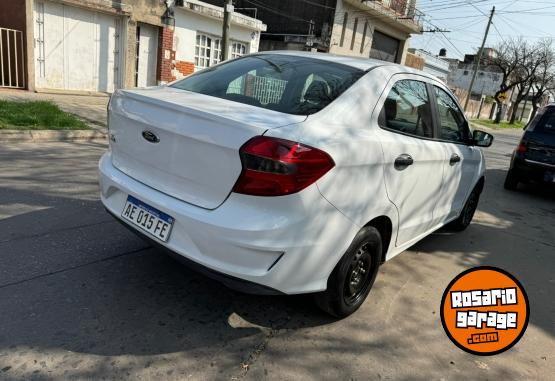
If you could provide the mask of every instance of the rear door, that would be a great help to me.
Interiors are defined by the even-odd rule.
[[[469,144],[471,135],[468,123],[456,101],[446,90],[433,85],[434,104],[437,114],[437,122],[438,126],[437,137],[438,143],[444,151],[443,170],[443,184],[441,192],[438,197],[435,218],[436,223],[444,222],[459,215],[464,205],[479,172],[479,166],[481,162],[481,154],[480,149]]]
[[[384,155],[384,175],[388,197],[396,206],[399,214],[397,244],[399,246],[421,236],[432,228],[434,211],[442,184],[445,154],[442,146],[433,140],[434,133],[431,100],[427,85],[423,78],[415,75],[400,75],[393,77],[378,104],[380,112],[379,121],[380,130],[378,132]]]

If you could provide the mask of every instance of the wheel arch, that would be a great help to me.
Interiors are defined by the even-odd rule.
[[[387,215],[382,215],[372,219],[363,226],[366,227],[371,226],[377,229],[382,239],[382,244],[381,263],[385,262],[386,256],[390,246],[392,237],[392,231],[393,227],[391,219]]]
[[[477,182],[475,186],[475,190],[476,188],[480,194],[481,194],[484,188],[485,184],[485,176],[482,175]]]

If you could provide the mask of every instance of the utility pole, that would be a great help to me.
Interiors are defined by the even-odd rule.
[[[525,100],[519,120],[522,121],[524,116],[525,110],[528,102],[528,98],[532,88],[532,84],[530,84],[530,85],[527,92],[526,91]]]
[[[227,60],[229,56],[229,33],[231,21],[231,17],[234,10],[234,8],[232,4],[232,0],[226,0],[224,7],[224,15],[222,35],[222,42],[221,46],[222,50],[222,61]]]
[[[473,86],[477,75],[481,59],[483,54],[483,50],[489,33],[489,31],[495,11],[495,5],[491,11],[491,12],[482,43],[481,47],[478,54],[477,60],[476,60],[473,74],[468,91],[468,95],[467,96],[464,107],[464,111],[466,111],[471,97],[472,91]]]

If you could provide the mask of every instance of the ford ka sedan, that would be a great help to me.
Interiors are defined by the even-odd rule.
[[[484,182],[485,163],[480,147],[490,146],[494,137],[482,131],[472,131],[457,101],[442,82],[423,72],[380,61],[303,52],[273,52],[249,55],[204,70],[163,87],[115,91],[108,106],[110,147],[99,163],[102,202],[109,212],[128,227],[169,251],[198,270],[234,288],[261,294],[291,294],[314,293],[317,304],[331,314],[341,318],[358,310],[370,291],[381,263],[392,258],[445,224],[462,231],[472,220]]]

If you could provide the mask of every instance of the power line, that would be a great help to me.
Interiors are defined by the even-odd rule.
[[[478,53],[477,59],[475,64],[474,71],[469,87],[468,92],[464,107],[464,111],[468,110],[467,109],[472,92],[473,87],[477,74],[485,45],[489,32],[489,31],[495,11],[495,5],[491,11],[491,12],[482,43],[482,44]]]

